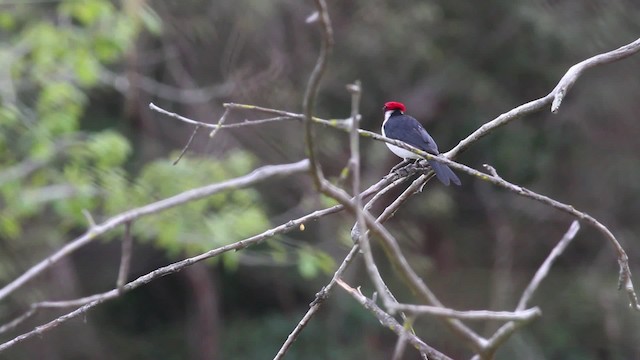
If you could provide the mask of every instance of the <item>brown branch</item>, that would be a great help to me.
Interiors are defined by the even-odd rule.
[[[70,319],[83,313],[105,301],[114,298],[114,291],[119,295],[145,284],[155,279],[178,271],[196,262],[233,250],[239,250],[261,242],[278,234],[284,233],[298,229],[303,224],[315,221],[320,218],[344,210],[344,205],[339,204],[331,207],[315,211],[296,219],[292,220],[254,236],[191,258],[186,259],[159,269],[137,279],[122,287],[121,292],[116,289],[103,293],[72,300],[62,301],[49,301],[32,304],[31,309],[11,322],[0,327],[0,333],[10,330],[34,314],[37,309],[46,308],[71,307],[85,305],[84,307],[73,312],[65,315],[62,321],[55,320],[50,323],[56,325],[47,327],[48,330]],[[391,183],[397,182],[398,176],[393,174],[380,180],[361,193],[363,199],[382,190]],[[0,346],[1,351],[42,332],[36,329]]]
[[[424,301],[436,306],[443,306],[419,276],[415,272],[402,253],[398,244],[394,237],[389,233],[387,229],[367,212],[363,212],[365,223],[369,230],[380,239],[386,254],[390,261],[408,287]],[[324,194],[333,198],[345,206],[352,214],[356,214],[358,210],[348,196],[343,190],[325,180],[321,182],[319,190]],[[481,349],[486,340],[478,335],[456,319],[447,319],[447,324],[454,324],[450,326],[475,350]],[[362,242],[363,251],[366,259],[366,243]]]
[[[462,152],[466,150],[469,146],[497,128],[517,119],[540,110],[551,104],[551,111],[556,113],[566,93],[584,71],[598,65],[608,64],[632,55],[640,50],[640,39],[639,39],[616,50],[594,56],[579,63],[571,67],[565,74],[553,90],[544,97],[528,102],[513,109],[484,124],[460,142],[451,150],[442,155],[448,158],[454,158]]]
[[[207,128],[215,129],[218,126],[215,124],[211,124],[197,121],[187,118],[176,113],[165,110],[152,103],[149,104],[149,109],[165,115],[188,124],[194,125]]]
[[[332,277],[331,281],[318,292],[314,300],[310,305],[309,309],[293,330],[289,335],[274,358],[274,360],[278,360],[283,358],[310,320],[317,312],[320,309],[324,302],[328,297],[333,288],[344,272],[351,263],[359,251],[359,245],[354,245]]]
[[[220,125],[216,125],[216,128],[225,129],[239,128],[249,126],[261,125],[261,124],[291,120],[300,120],[298,119],[285,116],[277,116],[279,117],[265,118],[267,119],[250,120],[246,119],[242,122],[230,124]]]
[[[368,310],[372,312],[377,319],[387,328],[391,330],[399,336],[406,338],[409,343],[417,349],[427,354],[430,360],[450,360],[450,358],[430,346],[413,334],[408,331],[390,315],[378,307],[372,300],[367,298],[355,289],[351,287],[342,280],[338,280],[338,284],[349,294]]]
[[[575,83],[582,74],[585,71],[596,66],[610,63],[621,60],[634,54],[640,50],[640,38],[633,42],[611,51],[594,56],[570,67],[566,73],[561,79],[558,84],[551,93],[553,96],[551,111],[556,114],[567,92]]]
[[[209,137],[212,138],[216,135],[221,128],[222,124],[223,126],[229,114],[229,109],[225,109],[224,113],[223,114],[220,118],[214,129],[210,132]]]
[[[572,206],[560,202],[520,186],[515,185],[506,181],[499,176],[494,168],[486,164],[485,166],[493,176],[487,176],[487,181],[504,188],[521,196],[530,198],[537,201],[555,208],[576,217],[592,226],[597,230],[609,241],[616,251],[617,255],[620,273],[619,274],[619,285],[623,285],[627,293],[630,305],[634,310],[640,311],[640,306],[631,278],[631,272],[628,263],[628,257],[624,249],[609,229],[587,213],[579,211]]]
[[[571,225],[560,241],[556,245],[552,250],[538,270],[524,291],[515,311],[521,311],[526,307],[528,302],[544,278],[555,261],[564,251],[570,243],[575,237],[580,228],[579,221],[573,221]],[[499,328],[487,342],[485,346],[479,354],[472,359],[492,359],[499,346],[503,344],[515,331],[530,321],[530,319],[518,322],[510,321]]]
[[[304,129],[306,148],[307,154],[311,164],[311,172],[316,188],[319,188],[323,178],[319,163],[315,153],[314,135],[312,119],[319,86],[322,77],[326,69],[327,62],[333,47],[333,33],[327,7],[325,0],[314,0],[316,6],[321,27],[321,48],[314,68],[310,76],[305,92],[303,101]]]
[[[247,187],[274,176],[286,176],[309,170],[309,163],[307,159],[296,163],[277,165],[270,165],[259,168],[247,175],[225,181],[186,191],[177,195],[137,208],[126,211],[110,218],[101,224],[90,227],[87,232],[64,246],[53,254],[32,267],[20,276],[0,289],[0,300],[4,298],[33,278],[38,275],[64,257],[94,240],[99,236],[125,223],[141,217],[160,212],[188,202],[210,196],[219,192]]]
[[[119,271],[116,284],[119,291],[122,291],[122,288],[127,281],[128,276],[130,267],[132,251],[132,243],[133,241],[131,232],[132,222],[130,221],[125,223],[125,231],[124,236],[122,241],[121,252],[121,259],[120,264]]]
[[[226,252],[242,250],[250,246],[258,244],[276,235],[298,229],[300,225],[317,219],[321,217],[340,210],[342,206],[336,206],[311,213],[297,219],[290,221],[246,239],[235,242],[157,269],[123,286],[121,291],[116,288],[107,292],[69,301],[39,303],[32,306],[37,308],[50,307],[66,307],[84,305],[79,308],[32,330],[0,345],[0,352],[32,337],[48,331],[65,322],[86,312],[92,308],[106,301],[110,300],[159,278],[179,271],[198,262],[214,257]],[[343,262],[345,268],[357,252],[357,247]],[[28,313],[13,321],[12,323],[23,317],[33,315]],[[334,286],[329,283],[329,289]],[[340,270],[339,275],[344,270]]]
[[[536,273],[524,291],[515,310],[520,311],[525,309],[533,294],[537,289],[542,281],[547,275],[551,267],[555,261],[564,251],[575,237],[580,229],[580,225],[579,222],[574,220],[569,228],[563,237],[553,249],[543,263],[538,269]]]
[[[390,313],[394,313],[390,310],[403,311],[413,314],[425,314],[440,317],[464,320],[485,320],[508,321],[529,321],[542,314],[538,307],[527,309],[517,310],[513,312],[505,311],[472,310],[462,311],[436,306],[419,305],[409,304],[392,304],[389,309]]]
[[[447,160],[454,157],[491,131],[515,119],[539,110],[550,102],[554,103],[552,110],[556,111],[566,92],[584,70],[597,65],[613,62],[636,52],[639,47],[637,41],[629,45],[609,53],[599,55],[576,65],[569,70],[550,94],[542,98],[526,103],[512,110],[485,124],[458,144],[455,148],[439,157],[435,158],[428,154],[420,154],[427,158],[432,158],[448,165],[455,169],[508,189],[523,196],[529,197],[565,211],[586,221],[598,229],[611,241],[618,252],[618,260],[620,267],[620,284],[625,286],[632,307],[639,309],[632,283],[626,254],[610,231],[596,220],[584,213],[579,212],[569,206],[504,181],[494,172],[492,177],[460,164],[454,163]],[[347,130],[343,125],[337,122],[319,119],[312,116],[312,107],[305,107],[304,115],[240,104],[225,104],[225,108],[250,109],[292,118],[305,119],[307,144],[313,153],[313,138],[311,134],[311,121]],[[354,206],[340,190],[324,180],[319,169],[312,165],[311,169],[319,189],[324,193],[337,199],[353,212],[357,214],[361,211],[359,206]],[[411,192],[405,192],[399,202],[400,203],[421,188],[428,179],[428,174],[422,176],[412,184]],[[357,130],[362,135],[403,147],[407,145],[361,130]],[[403,270],[404,275],[414,287],[421,288],[420,283],[415,281],[420,279],[411,279],[411,273]],[[383,243],[387,246],[392,246],[394,241],[392,237],[386,237],[382,233]],[[392,255],[392,261],[402,263],[403,258],[400,252]],[[395,210],[387,208],[385,217],[391,216]],[[318,18],[325,14],[328,19],[325,6],[324,13],[320,10]],[[384,232],[384,228],[376,228],[371,231]],[[484,339],[478,338],[476,344],[482,344]],[[367,217],[365,222],[370,225],[371,219]],[[322,73],[322,69],[316,72],[318,65],[313,73]],[[323,1],[318,0],[316,4],[323,5]],[[428,295],[422,287],[423,296]],[[419,154],[417,149],[408,149]],[[318,79],[316,86],[313,92],[317,92]],[[313,88],[307,86],[307,93]],[[317,63],[322,60],[322,53]],[[315,94],[311,101],[315,100]]]
[[[446,153],[440,154],[444,157],[452,159],[467,149],[474,143],[496,129],[512,121],[541,110],[546,106],[552,103],[552,112],[557,112],[562,101],[567,92],[583,72],[596,66],[607,64],[626,58],[640,51],[640,38],[633,42],[612,51],[594,56],[572,66],[561,79],[553,90],[545,96],[523,104],[511,110],[484,124]],[[250,105],[227,103],[225,107],[237,109],[253,110],[292,118],[303,119],[304,115],[283,111]],[[316,118],[310,118],[314,121],[337,128],[343,128],[334,122]],[[359,130],[360,135],[371,137],[372,133]]]
[[[177,158],[172,164],[174,166],[178,164],[178,163],[182,158],[183,157],[190,146],[196,135],[201,126],[200,125],[196,125],[191,135],[186,144]]]

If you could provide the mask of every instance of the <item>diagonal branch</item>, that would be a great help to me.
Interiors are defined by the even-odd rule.
[[[349,294],[367,309],[371,311],[382,324],[393,331],[399,336],[405,338],[409,343],[422,352],[426,353],[430,360],[452,360],[450,358],[425,343],[415,335],[408,331],[390,315],[378,307],[373,300],[367,298],[356,290],[341,280],[338,280],[338,284]]]
[[[570,243],[575,237],[580,228],[579,221],[574,221],[561,239],[552,250],[538,270],[524,291],[515,311],[521,311],[526,307],[527,303],[542,281],[555,261],[564,251]],[[472,359],[485,358],[491,359],[500,345],[504,343],[515,331],[530,321],[528,320],[518,322],[510,321],[499,328],[487,342],[483,350],[479,352],[479,356],[476,356]]]
[[[60,308],[90,305],[77,312],[67,314],[61,320],[57,319],[49,323],[49,326],[45,326],[47,330],[51,329],[65,321],[81,314],[107,300],[114,298],[113,292],[117,290],[119,295],[145,284],[157,278],[177,271],[194,263],[220,254],[227,251],[236,250],[236,251],[261,242],[278,234],[285,233],[298,229],[300,225],[317,220],[325,216],[344,210],[344,206],[341,204],[312,212],[301,217],[290,221],[251,237],[185,260],[172,264],[141,277],[124,286],[120,290],[116,289],[103,293],[72,300],[60,301],[46,301],[32,304],[30,309],[19,317],[0,327],[0,334],[14,328],[35,314],[37,310],[47,308]],[[360,195],[365,198],[399,184],[399,177],[395,174],[391,174],[365,190]],[[12,340],[0,346],[0,351],[10,347],[35,335],[42,334],[45,330],[36,329]],[[95,222],[90,221],[92,230],[95,226]]]
[[[354,245],[332,277],[331,281],[318,292],[314,301],[310,304],[310,308],[289,335],[274,358],[274,360],[282,359],[302,331],[311,319],[322,306],[339,279],[341,278],[343,273],[352,262],[360,250],[358,244]]]
[[[460,142],[452,149],[443,155],[449,158],[454,158],[474,143],[494,130],[514,120],[541,110],[546,106],[552,103],[551,112],[556,113],[566,93],[584,71],[593,67],[611,63],[623,59],[640,51],[640,38],[633,42],[612,51],[594,56],[579,63],[571,67],[565,74],[553,90],[544,97],[528,102],[513,109],[484,124]]]
[[[332,27],[325,0],[314,0],[316,6],[321,27],[321,33],[322,39],[320,52],[306,88],[303,101],[304,128],[306,149],[311,165],[311,172],[316,188],[319,188],[322,180],[322,174],[315,150],[313,125],[312,118],[320,82],[325,71],[328,60],[334,44]]]
[[[596,66],[611,63],[631,56],[640,50],[640,38],[633,42],[611,51],[596,55],[570,67],[566,73],[561,79],[556,87],[552,90],[553,98],[551,109],[556,114],[567,92],[575,83],[582,74],[585,71]]]
[[[144,216],[157,213],[195,200],[210,196],[219,192],[243,188],[275,176],[287,176],[309,170],[309,160],[303,160],[295,163],[276,165],[270,165],[259,168],[247,175],[225,181],[186,191],[177,195],[137,208],[126,211],[110,218],[104,222],[90,228],[86,233],[67,244],[53,254],[32,267],[16,279],[0,289],[0,300],[4,298],[33,278],[38,275],[64,257],[94,240],[99,236],[123,224]]]

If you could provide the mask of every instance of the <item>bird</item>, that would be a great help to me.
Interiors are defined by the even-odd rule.
[[[438,155],[439,151],[436,143],[419,121],[409,115],[405,115],[406,107],[402,102],[391,101],[385,103],[383,108],[384,114],[384,120],[381,129],[383,136],[404,142],[414,147],[433,155]],[[432,159],[426,159],[440,182],[449,187],[451,182],[459,186],[461,182],[454,172],[445,164]],[[421,159],[422,157],[410,151],[394,145],[386,143],[387,147],[396,155],[405,160],[412,159]]]

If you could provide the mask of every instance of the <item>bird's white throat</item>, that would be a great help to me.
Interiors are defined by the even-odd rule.
[[[385,110],[383,125],[384,127],[384,125],[391,115],[395,110],[387,110],[386,112]]]
[[[416,154],[412,152],[394,145],[386,143],[387,147],[397,156],[404,159],[418,159],[421,157]],[[386,123],[389,119],[391,115],[395,110],[387,110],[384,115],[384,119],[381,130],[382,135],[386,137],[385,129],[384,128]]]

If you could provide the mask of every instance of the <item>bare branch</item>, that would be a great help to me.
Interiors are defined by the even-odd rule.
[[[559,257],[575,237],[580,228],[578,221],[573,221],[571,225],[560,241],[555,246],[536,273],[525,290],[515,310],[520,311],[524,309],[533,294],[541,282],[547,274],[554,261]],[[524,319],[519,322],[511,321],[500,327],[487,342],[485,348],[473,359],[482,358],[493,358],[493,354],[497,351],[498,347],[502,344],[518,329],[532,319]]]
[[[329,295],[336,283],[342,276],[344,272],[351,263],[359,251],[359,245],[354,245],[337,270],[334,274],[330,282],[317,293],[314,301],[310,304],[310,308],[289,335],[274,358],[274,360],[282,359],[302,331],[306,326],[310,320],[320,308]]]
[[[454,158],[462,152],[466,150],[469,146],[497,128],[517,119],[540,110],[552,103],[551,111],[555,113],[557,112],[561,102],[569,89],[575,82],[582,72],[597,65],[608,64],[632,55],[640,50],[640,39],[635,41],[616,50],[595,56],[579,63],[571,67],[561,79],[558,84],[550,93],[543,97],[526,103],[511,110],[486,123],[476,130],[471,134],[461,141],[452,149],[443,155],[448,158]]]
[[[424,282],[415,272],[402,253],[397,242],[387,229],[383,226],[367,212],[363,212],[365,224],[373,234],[378,236],[387,256],[398,272],[401,278],[414,293],[420,297],[422,301],[426,302],[435,306],[443,306]],[[480,350],[487,340],[478,335],[456,319],[446,319],[446,323],[463,339],[475,350]],[[345,206],[351,213],[356,214],[357,210],[347,194],[324,179],[321,183],[320,191],[325,194],[335,199]],[[361,245],[366,258],[366,241],[363,241]],[[370,273],[375,276],[374,272]]]
[[[195,136],[200,128],[200,125],[196,125],[191,135],[186,144],[177,158],[177,159],[171,164],[175,166],[182,158],[188,149],[192,142],[195,137]]]
[[[104,293],[70,301],[56,302],[43,302],[34,306],[39,307],[65,307],[83,305],[83,306],[50,322],[0,345],[0,352],[32,337],[46,332],[67,321],[86,312],[92,308],[104,302],[112,299],[161,277],[177,272],[193,264],[230,251],[237,251],[262,242],[278,234],[298,229],[300,225],[339,210],[339,205],[334,207],[314,212],[297,219],[289,221],[281,225],[246,239],[235,242],[157,269],[123,286],[121,291],[116,288]],[[337,272],[339,277],[357,253],[358,249],[354,247]],[[327,285],[330,289],[320,293],[325,295],[333,286],[338,276]],[[308,171],[308,164],[302,171]]]
[[[400,336],[399,334],[394,350],[392,360],[401,360],[404,354],[404,352],[406,348],[407,343],[407,339],[402,333]],[[406,327],[406,321],[405,324],[403,327]]]
[[[129,272],[131,259],[132,249],[132,242],[133,242],[131,233],[132,221],[125,222],[125,231],[122,242],[121,253],[121,259],[118,276],[116,284],[119,291],[121,292],[123,287],[127,280]]]
[[[224,123],[229,113],[229,109],[225,109],[224,113],[223,114],[220,118],[216,126],[210,133],[209,137],[212,138],[215,136],[220,129],[223,124],[224,126]]]
[[[88,224],[90,229],[94,228],[96,227],[96,223],[93,217],[90,212],[86,209],[82,209],[81,211],[83,215],[87,221]]]
[[[267,123],[277,122],[289,120],[300,120],[298,119],[285,116],[280,116],[278,117],[267,118],[265,119],[251,120],[246,119],[242,122],[238,123],[221,125],[216,125],[217,128],[224,129],[238,128],[242,127],[259,125]]]
[[[548,273],[552,265],[555,261],[564,251],[575,237],[577,233],[580,229],[580,225],[578,221],[574,220],[570,227],[559,242],[552,250],[541,266],[538,269],[536,273],[524,291],[516,308],[516,312],[525,309],[532,296]]]
[[[390,329],[398,335],[406,338],[408,342],[417,349],[427,354],[430,360],[446,360],[450,358],[430,346],[413,334],[404,329],[405,328],[391,316],[378,307],[372,300],[367,298],[355,289],[351,287],[342,280],[338,280],[338,284],[349,294],[367,309],[371,311],[376,317],[385,327]]]
[[[21,324],[26,320],[32,316],[37,312],[37,309],[33,308],[31,308],[26,312],[15,319],[7,323],[0,326],[0,334],[2,334],[8,331],[12,330]]]
[[[151,102],[149,105],[149,109],[168,116],[178,120],[189,124],[203,127],[207,128],[216,129],[218,125],[212,124],[201,122],[196,121],[177,114],[178,113],[171,112],[161,108]]]
[[[494,168],[486,164],[485,166],[493,176],[487,176],[487,181],[513,192],[519,195],[530,198],[542,203],[553,207],[576,217],[581,220],[586,222],[600,232],[612,245],[617,253],[619,267],[620,271],[619,276],[619,286],[624,285],[631,308],[640,312],[640,307],[631,278],[631,272],[628,263],[628,257],[624,249],[609,229],[587,213],[579,211],[572,206],[560,202],[520,186],[515,185],[506,181],[499,176]]]
[[[340,204],[322,210],[318,210],[265,231],[254,236],[175,263],[158,269],[123,286],[121,291],[114,289],[105,293],[98,294],[74,300],[35,303],[29,311],[10,323],[2,326],[0,329],[10,329],[18,325],[10,326],[14,323],[20,323],[35,313],[33,308],[70,307],[86,305],[74,312],[64,315],[61,321],[59,318],[49,323],[56,325],[45,328],[48,330],[70,319],[83,313],[105,301],[109,300],[163,276],[179,271],[188,266],[211,257],[217,256],[227,251],[240,250],[263,241],[276,235],[298,229],[300,225],[314,221],[324,216],[338,212],[345,208]],[[384,178],[360,194],[363,198],[375,193],[397,179],[395,175]],[[18,343],[43,332],[36,329],[0,345],[0,352]],[[357,249],[352,251],[357,254]],[[300,171],[309,171],[303,169]]]
[[[314,0],[317,9],[322,31],[321,32],[322,37],[321,48],[316,64],[312,72],[307,85],[303,101],[304,128],[306,149],[311,165],[311,172],[316,188],[320,188],[323,177],[315,151],[313,126],[312,121],[313,114],[320,81],[325,71],[328,60],[333,47],[333,33],[327,7],[325,0]]]
[[[213,132],[217,129],[227,129],[259,125],[267,123],[291,120],[295,120],[302,121],[302,114],[296,114],[300,117],[280,116],[271,118],[255,120],[250,121],[247,119],[240,123],[228,124],[221,124],[219,120],[218,123],[214,124],[197,121],[166,110],[150,102],[149,106],[150,110],[163,114],[185,123],[199,127],[211,128]],[[228,110],[234,107],[224,107]]]
[[[87,232],[64,246],[59,250],[34,266],[0,290],[0,300],[4,298],[11,293],[67,255],[89,243],[100,235],[105,233],[120,225],[138,218],[163,211],[179,205],[215,194],[219,192],[247,187],[274,176],[286,176],[309,170],[309,160],[304,160],[295,163],[279,165],[270,165],[259,168],[247,175],[225,181],[186,191],[172,197],[121,213],[94,227],[89,228]]]
[[[425,314],[438,317],[453,318],[463,320],[486,320],[509,321],[529,321],[541,315],[541,310],[537,307],[526,309],[518,310],[514,312],[502,311],[475,310],[461,311],[435,306],[404,304],[393,304],[391,308],[397,311],[405,311],[414,314]]]
[[[569,69],[556,86],[551,93],[553,96],[553,100],[551,108],[551,112],[556,114],[568,90],[572,87],[583,72],[593,67],[614,62],[630,56],[640,51],[640,38],[633,42],[611,51],[594,56],[570,67]]]

